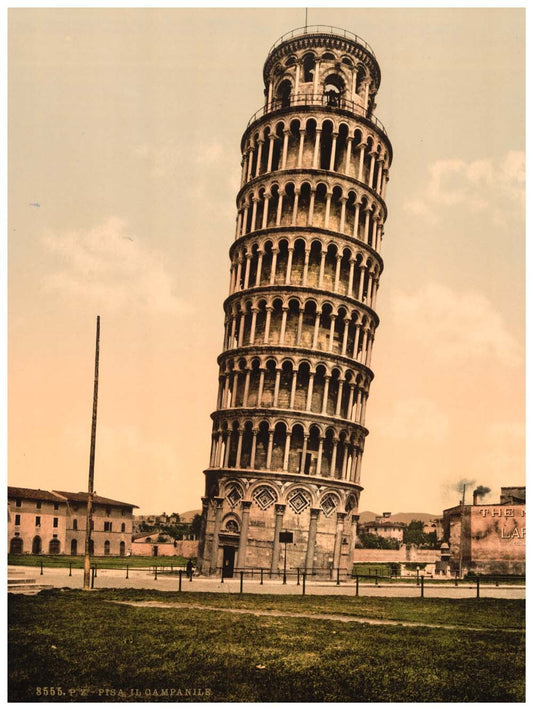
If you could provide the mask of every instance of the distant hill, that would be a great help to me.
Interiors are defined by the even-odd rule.
[[[201,514],[203,510],[199,509],[195,509],[197,510],[193,510],[182,513],[179,514],[180,518],[180,521],[184,523],[191,523],[193,519],[196,514]]]
[[[414,520],[420,520],[425,523],[440,517],[442,515],[425,513],[405,513],[401,512],[399,513],[391,514],[390,519],[393,522],[401,522],[407,524]],[[362,511],[360,514],[360,522],[363,523],[374,521],[378,517],[382,515],[382,513],[377,514],[371,511]]]

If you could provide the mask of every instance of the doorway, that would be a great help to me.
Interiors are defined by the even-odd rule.
[[[222,576],[225,578],[232,578],[234,573],[234,566],[236,547],[224,546],[223,549],[223,567]]]

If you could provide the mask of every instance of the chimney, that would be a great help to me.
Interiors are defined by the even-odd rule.
[[[382,517],[386,519],[391,517],[391,512],[383,512],[383,516]]]
[[[478,491],[476,490],[474,490],[473,495],[473,504],[474,506],[478,505]]]

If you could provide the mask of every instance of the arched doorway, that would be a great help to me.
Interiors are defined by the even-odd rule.
[[[15,537],[11,539],[10,546],[10,554],[22,554],[23,550],[23,539],[19,537]]]
[[[125,556],[126,546],[124,541],[121,541],[120,544],[120,556]]]
[[[77,555],[77,541],[76,539],[72,539],[71,541],[70,554],[73,555]]]
[[[54,555],[56,555],[60,553],[60,542],[57,538],[53,538],[49,543],[49,554]]]
[[[36,535],[33,539],[32,544],[32,554],[41,554],[42,548],[42,542],[40,536]]]
[[[110,541],[108,540],[107,539],[104,543],[104,555],[109,555],[110,553]]]

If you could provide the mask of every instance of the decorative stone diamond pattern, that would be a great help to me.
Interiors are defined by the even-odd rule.
[[[309,495],[304,490],[298,489],[292,493],[288,499],[288,502],[290,506],[295,513],[299,514],[311,505],[311,499]]]
[[[333,513],[336,508],[338,503],[337,498],[330,494],[327,494],[323,499],[321,503],[321,508],[325,516],[328,517]]]
[[[242,494],[237,486],[233,486],[227,495],[227,499],[232,507],[235,507],[242,498]]]
[[[254,494],[253,497],[255,501],[261,509],[261,510],[265,510],[271,506],[277,499],[275,495],[269,487],[263,486],[257,489]]]

